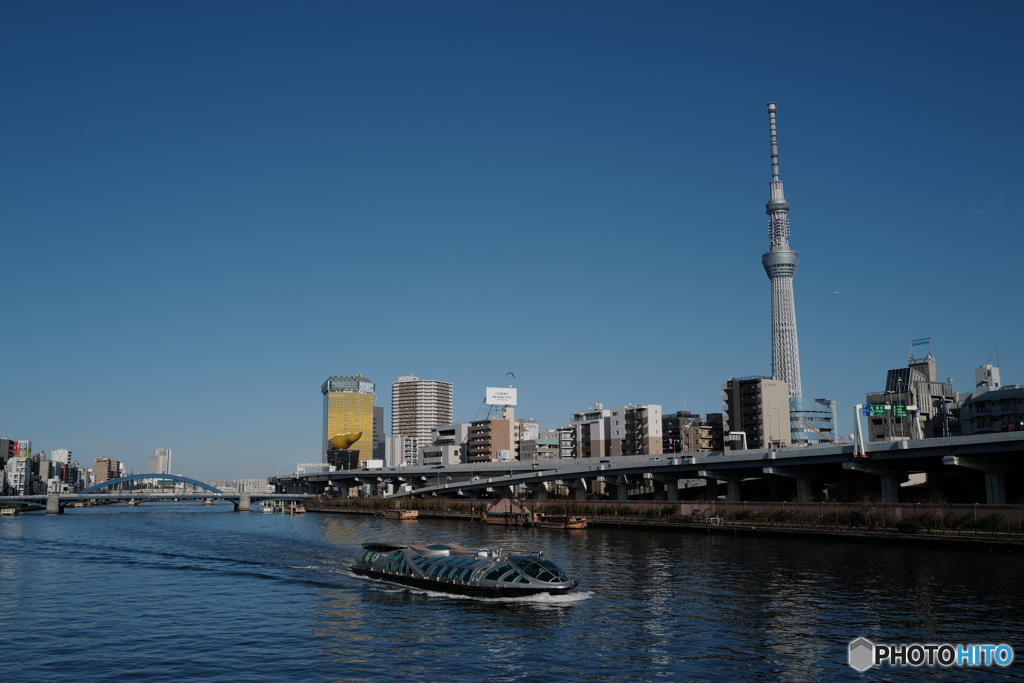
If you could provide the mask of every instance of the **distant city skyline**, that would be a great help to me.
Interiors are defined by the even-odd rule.
[[[800,365],[803,396],[836,400],[840,435],[852,431],[852,406],[881,387],[886,371],[904,364],[909,341],[929,336],[942,373],[961,391],[973,390],[975,368],[992,362],[1006,384],[1024,383],[1024,321],[1011,310],[1024,243],[1024,139],[1018,28],[1024,21],[1020,3],[845,6],[743,3],[727,6],[578,4],[221,5],[218,11],[188,0],[171,5],[17,4],[1,9],[0,52],[6,72],[4,207],[6,273],[0,292],[10,330],[0,338],[4,391],[0,397],[0,436],[31,440],[36,451],[67,449],[84,465],[104,456],[142,473],[155,448],[174,448],[174,471],[206,480],[271,477],[284,465],[321,460],[322,398],[314,389],[327,377],[360,373],[378,381],[377,406],[391,406],[390,383],[410,370],[453,384],[452,422],[473,420],[485,393],[513,371],[520,401],[515,414],[554,429],[591,404],[659,404],[665,411],[722,412],[720,385],[731,377],[772,374],[770,295],[755,261],[764,250],[765,103],[779,103],[789,216],[799,228]],[[786,25],[786,39],[764,46],[768,25]]]

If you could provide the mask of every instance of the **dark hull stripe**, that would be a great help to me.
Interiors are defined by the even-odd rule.
[[[554,588],[541,588],[530,586],[521,588],[510,586],[499,586],[491,587],[470,585],[434,580],[399,574],[386,574],[353,566],[350,568],[356,574],[397,584],[438,592],[446,592],[472,596],[491,597],[520,597],[548,593],[552,595],[561,595],[570,592],[577,584],[573,582],[568,587]]]

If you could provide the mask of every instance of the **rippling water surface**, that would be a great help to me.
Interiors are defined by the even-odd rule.
[[[846,665],[846,643],[860,635],[878,642],[1010,643],[1024,657],[1019,636],[1024,619],[1024,563],[1019,555],[850,544],[719,537],[630,530],[511,530],[474,523],[422,519],[411,523],[349,515],[290,516],[233,512],[229,506],[144,505],[137,508],[117,507],[71,510],[59,517],[34,514],[0,519],[0,681],[261,681],[456,680],[479,681],[737,681],[866,679],[1021,680],[1021,664],[998,670],[882,669],[862,678]],[[347,568],[361,541],[461,541],[468,545],[544,551],[581,584],[570,596],[510,600],[462,598],[410,590],[355,577]]]

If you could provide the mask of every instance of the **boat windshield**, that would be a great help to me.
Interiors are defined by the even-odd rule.
[[[566,574],[551,561],[542,559],[536,556],[510,556],[508,559],[524,574],[527,576],[543,582],[568,582]]]

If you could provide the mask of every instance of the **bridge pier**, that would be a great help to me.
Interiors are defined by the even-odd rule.
[[[927,472],[928,495],[931,502],[942,502],[945,493],[944,478],[944,472],[941,470],[932,470]]]
[[[881,494],[883,503],[899,503],[900,476],[886,475],[881,477]]]
[[[944,464],[984,472],[986,503],[992,505],[1006,505],[1005,480],[1005,473],[1008,467],[989,462],[984,459],[967,458],[958,456],[946,456],[942,458]]]
[[[240,492],[238,504],[235,505],[235,511],[244,512],[249,512],[250,510],[251,497],[249,492]]]
[[[618,483],[614,484],[616,493],[616,500],[623,501],[628,501],[628,483]]]
[[[896,470],[881,468],[869,467],[859,463],[845,462],[843,465],[844,469],[854,471],[861,472],[874,475],[880,477],[882,503],[899,503],[899,495],[900,485],[905,475],[902,470]]]
[[[53,493],[47,494],[46,501],[46,514],[48,515],[63,514],[64,510],[60,505],[60,494]]]
[[[664,489],[667,502],[668,501],[677,502],[679,498],[678,477],[672,475],[668,476],[662,475],[656,475],[655,479]]]

